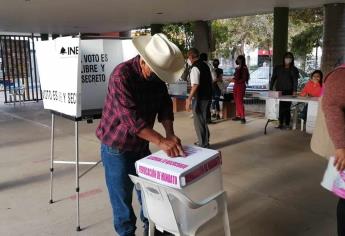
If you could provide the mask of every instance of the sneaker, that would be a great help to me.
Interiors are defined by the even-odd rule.
[[[239,117],[235,117],[231,119],[234,121],[240,121],[242,119]]]
[[[241,124],[245,124],[246,123],[246,119],[244,118],[241,119]]]

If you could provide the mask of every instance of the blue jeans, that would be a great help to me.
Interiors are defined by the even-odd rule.
[[[110,147],[102,143],[101,148],[101,156],[105,172],[105,177],[113,212],[113,218],[115,231],[121,236],[135,236],[136,224],[136,218],[132,206],[132,197],[134,184],[133,184],[128,175],[136,175],[135,166],[135,161],[144,157],[150,154],[150,150],[139,152],[121,151],[115,148]],[[148,221],[144,216],[141,207],[140,217],[144,224],[144,228],[148,227]],[[142,204],[140,191],[137,191],[138,201]]]

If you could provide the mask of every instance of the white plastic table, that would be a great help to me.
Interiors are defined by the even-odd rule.
[[[306,132],[311,134],[312,133],[315,126],[315,124],[319,102],[319,98],[317,97],[297,97],[289,95],[285,95],[287,96],[281,96],[277,98],[265,96],[258,96],[256,97],[267,102],[266,103],[265,116],[267,119],[267,124],[266,122],[264,133],[267,134],[267,127],[269,123],[273,121],[278,120],[279,116],[279,102],[283,101],[287,101],[297,103],[307,103],[308,105],[307,117],[306,124]],[[296,110],[293,117],[293,129],[296,129],[297,119],[297,110]]]

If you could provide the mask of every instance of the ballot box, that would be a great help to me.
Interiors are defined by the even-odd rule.
[[[193,146],[183,146],[186,153],[186,157],[169,158],[164,151],[159,151],[137,161],[136,164],[136,171],[139,176],[163,185],[178,189],[193,200],[197,201],[201,200],[214,193],[221,191],[223,190],[222,183],[221,166],[222,162],[220,151]]]
[[[137,161],[136,164],[136,172],[140,177],[176,190],[190,199],[194,202],[203,202],[211,197],[223,192],[222,176],[221,169],[222,160],[221,153],[216,150],[207,149],[195,146],[184,146],[186,157],[169,158],[163,151],[159,151]],[[202,222],[206,222],[205,219],[209,219],[215,217],[219,208],[216,201],[211,202],[203,206],[196,210],[192,210],[180,203],[178,199],[171,199],[171,206],[182,230],[187,230]],[[156,193],[157,194],[150,194],[150,198],[154,198],[154,200],[150,199],[146,199],[148,203],[152,202],[153,206],[148,206],[151,210],[151,217],[156,223],[164,221],[161,216],[163,211],[166,207],[164,203],[164,196]],[[172,224],[169,220],[166,225]],[[216,224],[211,227],[219,227]],[[152,207],[157,207],[153,211]]]

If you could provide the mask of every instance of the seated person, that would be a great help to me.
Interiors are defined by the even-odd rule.
[[[308,96],[313,97],[320,97],[322,93],[322,84],[323,74],[320,70],[316,70],[312,72],[311,77],[311,78],[306,84],[302,90],[300,94],[300,96],[304,96],[304,97]],[[301,113],[300,118],[304,120],[306,120],[307,114],[307,105],[305,105]]]
[[[302,90],[300,94],[300,96],[304,96],[319,97],[321,96],[322,89],[322,85],[323,73],[319,70],[315,70],[311,75],[311,79],[307,82],[305,86]]]

